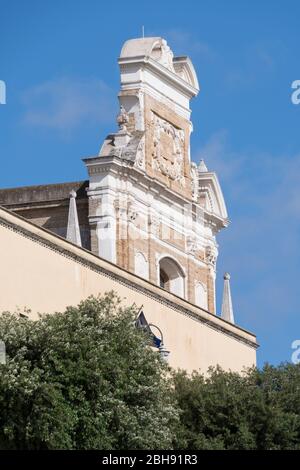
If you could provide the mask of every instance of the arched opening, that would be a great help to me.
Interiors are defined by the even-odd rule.
[[[184,297],[184,274],[182,269],[178,263],[169,257],[165,257],[160,260],[159,265],[159,283],[160,287],[179,296]]]
[[[165,289],[168,290],[168,285],[169,279],[167,275],[163,269],[160,269],[160,274],[159,272],[160,278],[160,287]]]

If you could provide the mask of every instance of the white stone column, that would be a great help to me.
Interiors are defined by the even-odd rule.
[[[97,241],[95,245],[96,252],[100,258],[101,257],[113,263],[116,263],[116,210],[115,206],[116,196],[116,182],[114,177],[108,173],[104,172],[96,172],[90,180],[89,188],[87,193],[89,198],[89,223],[96,226],[96,233]]]
[[[97,217],[97,226],[96,230],[98,241],[98,252],[99,256],[113,263],[116,263],[116,217],[114,203],[115,199],[107,193],[103,194],[102,193],[100,214]]]

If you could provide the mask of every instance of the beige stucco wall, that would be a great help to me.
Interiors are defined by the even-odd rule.
[[[189,370],[200,369],[205,372],[209,366],[219,364],[225,369],[240,370],[245,366],[250,366],[256,363],[255,336],[230,324],[211,314],[202,310],[146,281],[139,278],[87,252],[11,213],[0,208],[0,311],[31,308],[33,318],[40,312],[62,311],[67,305],[74,305],[91,294],[99,294],[113,289],[124,299],[124,303],[142,305],[147,320],[158,325],[164,333],[165,346],[171,351],[169,362],[171,366]]]

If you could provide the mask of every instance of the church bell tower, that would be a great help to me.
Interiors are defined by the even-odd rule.
[[[102,145],[98,155],[84,160],[89,174],[89,221],[91,232],[91,248],[94,253],[210,312],[215,314],[215,279],[218,250],[215,236],[217,232],[228,224],[227,212],[222,193],[216,174],[209,171],[203,161],[198,164],[191,162],[190,136],[193,128],[191,120],[190,100],[198,95],[199,89],[198,79],[191,60],[187,57],[174,57],[173,53],[165,40],[159,37],[129,39],[123,46],[119,59],[121,86],[119,94],[120,109],[117,119],[119,130],[107,136]]]

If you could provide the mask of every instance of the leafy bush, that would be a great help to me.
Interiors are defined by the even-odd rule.
[[[283,364],[277,367],[267,365],[261,370],[251,369],[240,375],[236,373],[222,371],[220,368],[211,369],[209,374],[205,379],[201,374],[195,373],[190,377],[184,372],[174,373],[174,394],[181,411],[180,425],[177,430],[176,443],[177,448],[193,449],[300,449],[300,365]]]
[[[134,326],[136,308],[122,308],[115,294],[110,293],[101,298],[91,297],[76,307],[68,307],[65,312],[42,316],[37,322],[6,313],[0,317],[0,338],[6,342],[7,364],[0,366],[0,448],[7,449],[160,449],[172,447],[172,424],[177,418],[177,412],[171,400],[171,392],[166,373],[167,369],[156,352],[147,347],[148,337]]]
[[[0,449],[169,449],[173,448],[190,450],[205,449],[300,449],[300,365],[285,364],[275,367],[267,365],[261,370],[254,368],[240,374],[223,371],[219,368],[211,369],[208,375],[204,376],[196,372],[189,376],[183,371],[172,372],[160,359],[159,354],[149,347],[149,337],[133,325],[137,312],[136,307],[124,308],[114,293],[109,293],[102,297],[91,297],[76,307],[67,307],[66,312],[44,315],[36,322],[10,313],[0,315],[0,339],[5,340],[7,352],[7,365],[0,365]]]

